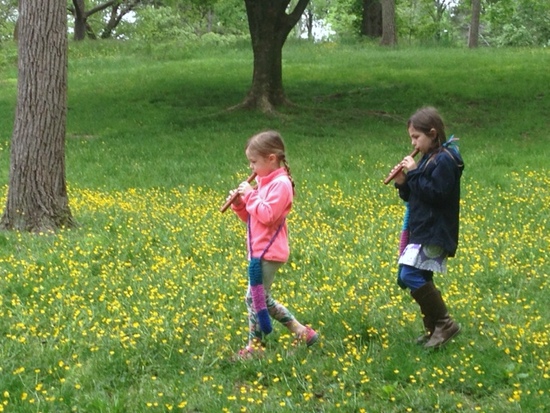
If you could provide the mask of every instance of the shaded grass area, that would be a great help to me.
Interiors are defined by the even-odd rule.
[[[67,147],[69,182],[132,186],[131,176],[137,185],[165,185],[167,180],[177,185],[180,170],[195,183],[205,182],[214,172],[217,180],[234,172],[242,141],[257,130],[276,127],[298,149],[291,153],[297,161],[310,155],[306,151],[332,152],[335,140],[339,148],[368,155],[369,166],[380,160],[388,167],[409,150],[403,124],[417,107],[428,104],[437,106],[445,116],[449,132],[462,137],[469,164],[482,172],[479,176],[493,176],[499,183],[500,165],[525,164],[525,153],[532,165],[543,165],[548,153],[544,140],[549,125],[547,116],[550,97],[542,85],[547,83],[547,64],[550,59],[546,50],[380,49],[372,47],[298,44],[290,43],[284,52],[284,75],[287,94],[297,106],[282,109],[279,117],[268,119],[258,113],[228,113],[224,110],[243,100],[251,80],[251,53],[247,44],[228,49],[195,49],[175,44],[169,53],[164,46],[156,49],[114,44],[110,46],[71,45]],[[1,133],[5,141],[10,137],[15,96],[14,79],[9,77],[0,104],[5,115]],[[80,164],[80,156],[104,170],[99,176],[93,168],[72,167]],[[203,171],[208,158],[217,159],[217,168],[209,168],[208,177]],[[118,155],[112,164],[103,151],[112,151]],[[324,163],[328,157],[315,157]],[[13,69],[5,72],[14,77]]]
[[[30,412],[166,412],[261,411],[352,412],[513,412],[543,410],[550,399],[548,352],[548,236],[549,220],[548,139],[550,104],[547,50],[378,49],[373,46],[290,43],[284,48],[285,91],[296,106],[283,108],[275,118],[252,112],[226,112],[244,97],[251,80],[251,53],[247,44],[222,49],[172,45],[145,46],[127,43],[87,43],[71,45],[67,142],[67,174],[71,208],[81,228],[52,235],[0,233],[0,319],[0,406],[5,411]],[[435,278],[464,332],[443,351],[428,353],[411,343],[421,330],[420,314],[412,299],[395,285],[395,256],[403,208],[392,188],[380,183],[392,166],[411,150],[404,122],[417,107],[427,104],[437,105],[448,122],[448,132],[458,135],[466,165],[463,183],[461,242],[448,276]],[[286,140],[292,173],[298,185],[294,210],[290,217],[292,256],[276,283],[277,297],[323,335],[319,347],[291,349],[291,336],[278,325],[270,338],[265,360],[232,364],[230,356],[244,344],[246,331],[243,297],[246,288],[244,227],[228,213],[217,212],[228,190],[249,174],[242,147],[249,136],[266,127],[280,130]],[[0,67],[0,176],[7,182],[9,163],[9,140],[15,102],[15,69],[12,62]]]

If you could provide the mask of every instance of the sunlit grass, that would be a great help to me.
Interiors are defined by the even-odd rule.
[[[71,188],[73,213],[81,218],[81,228],[52,235],[1,234],[3,276],[0,281],[1,352],[0,407],[4,411],[289,411],[420,411],[515,411],[547,405],[550,380],[548,308],[541,296],[548,288],[548,226],[549,180],[545,173],[523,170],[508,174],[515,191],[502,192],[467,179],[464,186],[461,247],[450,267],[450,276],[438,278],[453,314],[462,325],[464,332],[444,351],[428,354],[410,342],[421,326],[418,310],[409,296],[395,285],[395,252],[403,207],[391,189],[374,180],[341,184],[335,182],[304,188],[290,218],[293,257],[280,276],[285,288],[276,289],[278,297],[323,335],[319,347],[290,352],[291,337],[279,325],[271,336],[265,360],[232,364],[229,357],[245,342],[246,324],[243,297],[246,286],[243,226],[232,215],[217,212],[223,194],[199,187],[111,192]]]

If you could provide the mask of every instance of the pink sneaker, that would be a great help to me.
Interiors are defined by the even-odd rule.
[[[241,361],[262,358],[264,354],[264,350],[263,346],[246,345],[246,347],[240,350],[234,355],[233,360],[236,361]]]
[[[301,342],[305,342],[306,346],[309,347],[315,344],[319,339],[319,334],[309,326],[306,326],[305,330],[301,334],[296,336],[293,342],[294,347],[295,346],[297,345]]]

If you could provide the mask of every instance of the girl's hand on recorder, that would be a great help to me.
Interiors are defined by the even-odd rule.
[[[232,204],[236,206],[240,206],[243,202],[242,203],[242,198],[240,194],[238,194],[233,201]],[[237,189],[233,189],[235,190],[231,190],[227,198],[226,197],[226,202],[230,200],[238,191]]]
[[[406,174],[405,174],[402,169],[394,178],[394,180],[395,184],[400,185],[404,184],[406,180]],[[399,169],[399,165],[395,167]]]
[[[244,196],[253,190],[252,186],[248,182],[244,181],[238,186],[237,190],[241,196]]]
[[[406,171],[410,171],[416,169],[417,165],[416,162],[412,156],[409,155],[405,157],[401,163],[401,165]]]

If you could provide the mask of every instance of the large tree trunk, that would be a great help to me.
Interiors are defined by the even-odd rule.
[[[480,20],[481,5],[479,0],[472,0],[472,15],[469,33],[468,44],[469,48],[477,48],[478,46]]]
[[[393,46],[397,44],[396,18],[395,13],[395,0],[382,0],[382,21],[383,29],[381,43],[379,44],[386,46]]]
[[[361,34],[365,36],[376,38],[380,38],[383,34],[382,19],[382,8],[380,0],[363,0],[362,26],[361,30]]]
[[[18,97],[11,146],[10,173],[6,208],[0,223],[0,228],[37,232],[51,231],[64,226],[72,226],[73,222],[68,203],[65,178],[65,150],[67,71],[67,34],[66,3],[58,0],[20,0],[19,16]]]
[[[245,100],[239,107],[252,108],[257,108],[265,112],[273,112],[275,107],[289,103],[284,93],[282,75],[282,49],[289,33],[299,20],[309,1],[310,0],[300,0],[290,15],[285,12],[291,0],[245,0],[253,51],[254,63],[252,85]]]

